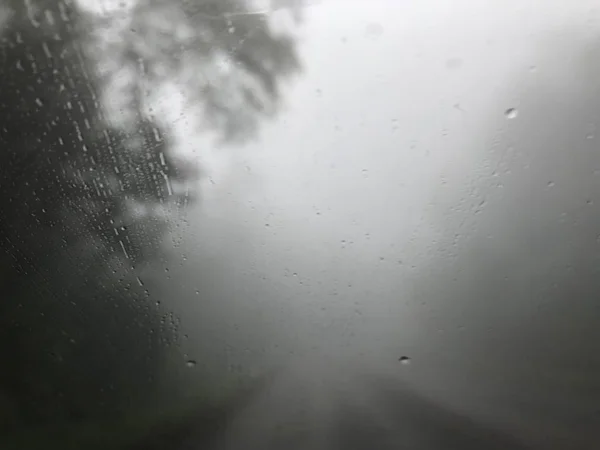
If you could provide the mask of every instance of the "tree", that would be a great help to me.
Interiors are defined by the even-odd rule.
[[[185,93],[189,108],[203,112],[202,132],[215,132],[222,141],[237,142],[253,135],[261,119],[276,114],[282,80],[300,69],[291,36],[275,33],[263,16],[248,13],[244,1],[138,0],[126,8],[102,14],[92,13],[75,0],[5,0],[1,8],[0,59],[3,69],[0,75],[0,192],[0,234],[3,301],[0,305],[0,344],[4,358],[0,381],[0,417],[7,426],[76,420],[123,411],[156,391],[166,346],[176,341],[177,319],[151,302],[138,270],[161,255],[161,241],[173,216],[195,198],[189,183],[202,171],[177,155],[170,121],[153,108],[153,93],[177,84]],[[118,92],[120,116],[111,107]]]

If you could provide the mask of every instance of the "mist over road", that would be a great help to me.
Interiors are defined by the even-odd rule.
[[[193,436],[181,447],[186,449],[207,448],[214,450],[260,449],[308,449],[321,450],[344,449],[405,449],[418,450],[521,449],[532,448],[521,443],[501,426],[484,423],[449,409],[443,402],[435,402],[415,392],[411,386],[401,375],[404,367],[399,367],[395,376],[390,369],[375,376],[359,361],[335,361],[331,357],[313,356],[299,358],[273,376],[272,380],[249,402],[238,411],[212,446],[200,445]]]

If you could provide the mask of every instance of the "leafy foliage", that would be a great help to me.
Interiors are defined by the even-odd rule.
[[[39,423],[85,420],[96,415],[111,415],[141,403],[153,401],[167,350],[177,340],[177,320],[149,300],[149,293],[138,275],[141,267],[161,257],[162,240],[173,214],[195,198],[189,187],[200,169],[176,154],[170,122],[160,112],[152,111],[153,93],[178,85],[185,94],[190,108],[203,112],[200,131],[214,131],[225,141],[237,141],[253,135],[261,118],[276,113],[281,79],[300,69],[291,37],[275,34],[259,15],[228,16],[233,11],[243,11],[244,2],[207,2],[140,0],[129,9],[101,15],[87,11],[75,0],[5,0],[1,7],[0,59],[3,69],[0,75],[0,211],[1,271],[0,344],[4,359],[0,380],[0,428]]]

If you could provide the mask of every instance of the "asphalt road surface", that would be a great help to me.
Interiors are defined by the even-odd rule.
[[[334,363],[325,358],[299,360],[279,373],[227,420],[216,438],[212,436],[208,444],[204,431],[202,438],[195,433],[192,425],[186,438],[170,447],[188,450],[202,449],[221,450],[283,449],[288,450],[383,449],[430,450],[502,450],[538,448],[522,442],[510,433],[492,424],[487,424],[448,409],[417,394],[396,378],[383,375],[377,376],[362,370],[354,363]]]

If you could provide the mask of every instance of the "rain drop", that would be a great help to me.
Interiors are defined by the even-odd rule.
[[[510,108],[505,111],[505,117],[508,119],[513,119],[517,117],[518,115],[518,110],[515,108]]]
[[[187,362],[186,360],[186,365],[188,368],[192,368],[196,366],[196,364],[197,364],[195,360],[188,360]]]
[[[399,359],[400,363],[402,363],[404,365],[408,365],[412,362],[411,361],[410,357],[406,356],[401,356]]]

